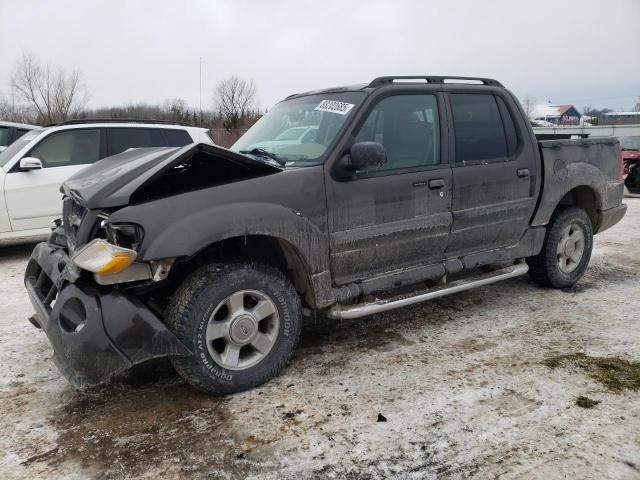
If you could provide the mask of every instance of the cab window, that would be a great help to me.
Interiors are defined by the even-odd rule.
[[[507,145],[507,137],[496,98],[490,94],[450,94],[453,116],[455,140],[455,148],[456,162],[483,161],[502,159],[508,156],[508,151],[515,149],[515,144]],[[515,127],[511,123],[509,130],[515,131]]]
[[[436,96],[431,94],[411,95],[398,95],[387,97],[380,101],[369,114],[356,136],[356,142],[370,141],[380,143],[384,146],[387,158],[386,163],[381,169],[386,170],[391,170],[440,164],[439,125],[439,117]]]

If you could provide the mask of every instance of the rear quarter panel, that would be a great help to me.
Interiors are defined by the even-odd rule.
[[[533,226],[546,225],[561,199],[574,188],[584,186],[591,188],[594,192],[597,210],[606,210],[620,205],[622,201],[623,189],[623,182],[618,179],[620,167],[620,161],[617,147],[618,139],[606,137],[586,140],[556,140],[539,142],[543,168],[544,181],[539,206],[532,223]]]

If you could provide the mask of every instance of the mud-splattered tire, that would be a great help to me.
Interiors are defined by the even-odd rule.
[[[291,283],[280,271],[271,266],[255,263],[233,263],[206,266],[188,277],[174,295],[167,310],[166,321],[171,331],[192,351],[193,355],[172,357],[171,361],[178,374],[194,387],[211,394],[228,394],[242,391],[260,385],[277,375],[283,368],[296,346],[301,328],[301,309],[299,296]]]
[[[529,273],[532,279],[541,285],[553,288],[567,288],[576,284],[586,271],[591,255],[593,243],[593,234],[591,220],[583,209],[575,207],[568,207],[557,211],[550,220],[542,250],[537,256],[527,258],[527,262],[530,268]]]

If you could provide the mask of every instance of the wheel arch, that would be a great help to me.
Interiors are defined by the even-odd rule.
[[[216,241],[203,248],[181,265],[183,271],[188,272],[195,266],[207,263],[226,262],[237,259],[244,261],[254,261],[272,266],[282,272],[294,286],[306,307],[315,308],[316,300],[311,267],[305,257],[295,245],[288,240],[280,237],[261,234],[232,236]]]
[[[574,206],[583,209],[587,214],[592,224],[592,227],[595,233],[599,226],[601,220],[598,205],[598,195],[595,189],[589,186],[582,185],[573,188],[564,195],[559,202],[554,212],[567,206]]]
[[[598,231],[601,221],[600,211],[604,209],[606,201],[604,195],[607,190],[607,181],[602,172],[596,167],[587,163],[578,162],[567,165],[560,161],[556,161],[561,165],[552,175],[546,174],[541,195],[540,204],[532,221],[532,226],[545,226],[559,209],[572,205],[582,208],[587,212],[592,223],[594,232]]]

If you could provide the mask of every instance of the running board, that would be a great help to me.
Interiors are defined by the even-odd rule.
[[[394,300],[378,300],[374,302],[345,306],[337,304],[331,307],[327,312],[328,317],[334,319],[352,319],[375,314],[411,305],[471,289],[491,284],[503,280],[526,274],[529,269],[528,265],[523,262],[473,278],[457,280],[441,287],[436,288],[425,291],[417,295]]]

